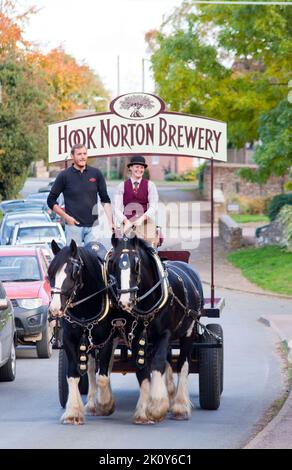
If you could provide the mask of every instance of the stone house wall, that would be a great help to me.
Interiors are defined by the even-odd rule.
[[[247,165],[234,163],[215,163],[214,165],[214,189],[219,189],[223,192],[225,199],[235,195],[254,197],[269,197],[282,192],[283,185],[287,178],[279,177],[271,177],[266,184],[261,186],[241,179],[239,175],[237,175],[239,169],[244,167],[253,168],[258,167],[254,164]],[[204,174],[204,185],[203,196],[204,200],[209,200],[211,192],[210,190],[211,186],[211,165],[207,164]]]

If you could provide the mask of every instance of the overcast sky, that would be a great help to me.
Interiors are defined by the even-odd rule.
[[[73,55],[78,61],[84,61],[98,73],[113,97],[117,95],[118,86],[117,73],[117,56],[120,60],[120,94],[137,91],[142,91],[142,58],[147,59],[147,46],[144,40],[144,36],[147,31],[159,28],[165,15],[171,13],[175,7],[181,4],[183,0],[20,0],[20,4],[24,6],[36,5],[40,10],[37,15],[33,16],[25,31],[27,39],[38,43],[44,51],[62,45],[66,52]],[[149,70],[149,62],[145,60],[145,92],[154,92],[154,87]]]

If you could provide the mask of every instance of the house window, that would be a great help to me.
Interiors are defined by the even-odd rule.
[[[152,157],[152,165],[158,165],[160,161],[160,157],[155,155],[153,156]]]
[[[237,182],[235,184],[235,188],[237,195],[240,191],[240,184],[241,183]]]

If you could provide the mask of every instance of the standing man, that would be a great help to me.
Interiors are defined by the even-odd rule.
[[[87,149],[84,145],[78,144],[73,146],[71,150],[72,166],[64,170],[58,175],[47,199],[47,204],[53,211],[64,219],[66,226],[65,225],[66,240],[68,245],[73,238],[78,246],[96,240],[92,231],[93,224],[97,221],[97,193],[98,193],[108,220],[109,227],[113,230],[113,222],[111,206],[111,202],[107,192],[105,180],[101,172],[96,168],[87,165]],[[65,211],[58,205],[57,199],[61,192],[63,193],[65,206]]]
[[[128,232],[133,228],[138,237],[142,238],[153,246],[157,246],[156,218],[158,209],[158,194],[157,189],[154,183],[142,177],[147,166],[143,156],[133,156],[129,164],[127,165],[130,171],[130,178],[124,182],[120,183],[115,194],[115,215],[117,224],[122,226],[124,234]]]

